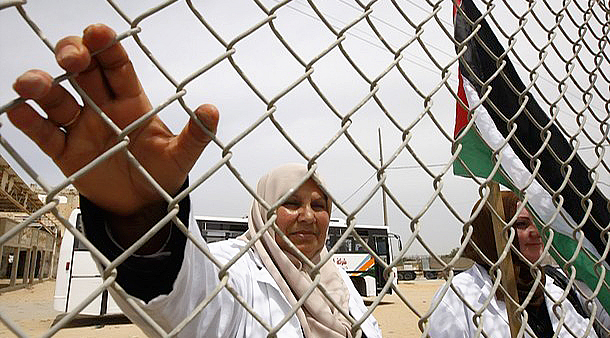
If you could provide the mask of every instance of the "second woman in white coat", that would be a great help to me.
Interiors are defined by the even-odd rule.
[[[428,321],[429,333],[430,338],[468,338],[477,336],[478,331],[484,332],[486,336],[495,338],[510,337],[510,332],[504,294],[499,290],[492,292],[493,282],[489,272],[491,266],[489,262],[496,262],[498,258],[495,245],[491,211],[486,204],[472,222],[473,233],[463,255],[474,260],[475,264],[469,269],[452,278],[452,287],[443,294],[441,288],[435,296],[433,303],[440,300],[440,304],[436,307]],[[554,284],[554,280],[538,267],[542,276],[540,283],[536,283],[529,264],[536,262],[542,253],[543,243],[537,231],[535,236],[530,231],[534,226],[527,211],[517,214],[520,202],[516,195],[509,191],[502,191],[502,199],[504,208],[505,222],[509,222],[516,215],[513,225],[517,232],[515,245],[526,259],[522,259],[513,252],[512,259],[519,301],[522,304],[531,293],[526,309],[528,318],[525,329],[525,337],[552,337],[556,332],[558,337],[597,337],[588,320],[581,316],[567,298],[559,302],[565,290]],[[564,314],[563,323],[557,313]],[[474,212],[481,201],[473,208]],[[561,306],[555,308],[556,303]]]

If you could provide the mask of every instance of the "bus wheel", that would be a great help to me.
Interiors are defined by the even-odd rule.
[[[410,280],[414,280],[416,277],[416,273],[413,271],[398,271],[399,280],[405,280],[409,281]]]
[[[424,277],[429,280],[433,279],[437,279],[438,277],[438,275],[436,271],[425,271],[424,273]]]

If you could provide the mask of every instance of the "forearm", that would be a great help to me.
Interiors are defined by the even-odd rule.
[[[128,248],[143,236],[167,214],[167,203],[160,202],[155,204],[149,205],[141,209],[135,214],[127,216],[122,216],[111,213],[105,212],[105,216],[106,224],[114,240],[123,248]],[[142,255],[149,255],[158,252],[166,242],[171,232],[172,222],[170,221],[137,250],[135,254]]]
[[[118,272],[117,281],[128,293],[141,299],[147,301],[161,294],[166,294],[170,292],[183,261],[186,237],[171,221],[164,229],[163,233],[153,237],[154,245],[147,245],[145,254],[140,249],[137,254],[130,257],[117,267]],[[140,216],[133,222],[143,222],[147,220],[155,222],[145,227],[140,224],[130,224],[130,219],[113,217],[81,195],[81,209],[85,234],[90,241],[111,261],[123,253],[126,248],[157,222],[153,220],[166,212],[166,207],[157,211],[149,210],[150,214]],[[178,216],[184,224],[188,224],[190,205],[190,199],[186,198],[179,203],[180,209]],[[112,221],[114,229],[109,225]]]

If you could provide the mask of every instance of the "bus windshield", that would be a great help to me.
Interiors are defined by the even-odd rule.
[[[388,237],[387,230],[381,229],[364,228],[362,229],[356,229],[357,233],[368,246],[379,255],[387,255],[389,250],[388,245]],[[357,240],[352,236],[348,236],[341,244],[336,252],[337,253],[368,253],[368,251],[361,242]],[[335,246],[347,228],[334,227],[330,227],[328,237],[326,242],[326,246],[329,251],[334,246]]]

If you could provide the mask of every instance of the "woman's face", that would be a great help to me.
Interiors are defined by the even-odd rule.
[[[528,211],[524,208],[519,214],[514,226],[517,232],[519,243],[519,251],[527,258],[530,263],[536,262],[541,256],[543,249],[543,244],[542,239]]]
[[[326,196],[313,180],[309,179],[284,202],[284,204],[277,209],[277,215],[276,224],[291,241],[306,257],[311,258],[325,246],[326,234],[330,219],[328,202]],[[289,251],[289,245],[276,233],[276,241],[283,250]]]

